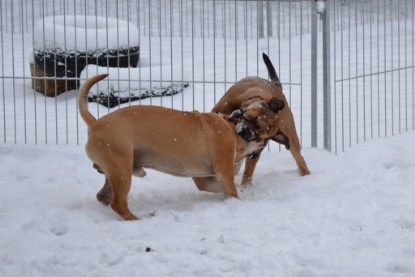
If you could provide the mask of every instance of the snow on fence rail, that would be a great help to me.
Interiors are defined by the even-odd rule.
[[[76,101],[83,66],[90,63],[118,68],[109,70],[108,85],[125,88],[125,84],[138,83],[140,90],[149,83],[149,88],[180,84],[183,89],[172,95],[137,100],[123,105],[150,104],[185,110],[209,111],[226,90],[237,80],[249,75],[268,76],[261,58],[262,52],[268,53],[278,72],[294,115],[297,128],[303,147],[311,147],[311,127],[317,130],[319,147],[323,146],[323,73],[319,58],[317,77],[317,125],[311,124],[311,47],[312,18],[319,15],[313,13],[314,1],[182,0],[114,0],[38,0],[24,1],[2,0],[0,4],[1,29],[0,42],[0,139],[5,143],[84,144],[86,133],[85,127],[78,115]],[[330,1],[330,68],[332,144],[335,152],[370,138],[391,135],[414,128],[414,6],[411,0]],[[83,41],[97,49],[120,44],[122,39],[128,40],[123,61],[120,50],[115,49],[115,62],[110,61],[112,55],[98,57],[92,53],[81,53]],[[56,63],[47,70],[45,58],[39,62],[32,48],[38,43],[48,45],[52,52],[42,52]],[[90,103],[90,109],[98,117],[112,111],[108,106]],[[68,69],[72,57],[74,60],[76,74],[57,78],[60,68]],[[95,25],[104,26],[104,30],[116,29],[116,33],[106,32],[104,41],[96,41],[100,34],[93,30]],[[323,27],[320,22],[318,29],[318,57],[322,57],[321,38]],[[54,97],[43,97],[47,89],[55,94],[62,93]],[[57,47],[60,53],[76,53],[57,58]],[[81,29],[93,29],[89,34]],[[71,35],[70,27],[76,33]]]

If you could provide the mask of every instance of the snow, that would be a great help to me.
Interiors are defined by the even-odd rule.
[[[414,276],[415,272],[415,187],[413,183],[415,176],[415,132],[386,139],[376,139],[354,147],[346,153],[337,156],[319,149],[305,149],[303,153],[312,172],[310,176],[300,177],[290,153],[286,151],[265,151],[257,167],[253,187],[243,190],[239,187],[241,200],[225,199],[222,195],[199,192],[190,179],[180,178],[149,170],[145,179],[135,178],[129,198],[130,209],[143,219],[136,222],[125,222],[108,207],[102,205],[94,198],[103,183],[103,176],[95,171],[80,146],[58,146],[0,145],[1,176],[0,213],[0,276],[7,276],[208,276],[392,276]]]
[[[104,73],[109,74],[108,80],[97,84],[90,89],[91,95],[98,95],[102,93],[106,95],[113,91],[117,91],[117,96],[128,98],[132,92],[138,92],[133,96],[139,96],[139,94],[144,88],[148,89],[154,87],[161,87],[170,85],[187,83],[189,80],[189,75],[186,69],[182,68],[182,64],[179,63],[175,64],[167,64],[152,66],[142,66],[135,68],[111,68],[92,65],[87,65],[80,75],[81,80],[81,84],[83,84],[87,78],[95,75]],[[183,80],[178,83],[177,80]]]
[[[139,41],[137,27],[133,24],[126,21],[115,18],[107,18],[98,16],[72,15],[60,15],[47,17],[36,21],[33,33],[33,40],[34,50],[62,49],[67,51],[74,50],[85,52],[89,51],[96,52],[103,52],[107,50],[126,48],[133,46],[137,46]]]
[[[324,13],[326,9],[325,2],[323,1],[317,1],[317,8],[316,8],[318,13],[322,14]]]

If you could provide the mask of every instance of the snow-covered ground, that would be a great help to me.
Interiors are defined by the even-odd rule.
[[[81,146],[24,146],[0,145],[1,180],[0,211],[0,276],[253,276],[415,276],[415,146],[415,133],[411,132],[386,139],[375,139],[355,147],[343,154],[335,156],[323,150],[305,149],[303,153],[313,174],[300,178],[288,150],[265,152],[258,165],[253,187],[240,192],[241,200],[225,199],[222,195],[199,192],[189,179],[179,178],[152,171],[143,179],[134,178],[129,200],[131,209],[143,220],[126,223],[109,208],[96,201],[95,195],[103,183],[103,176],[94,171]]]

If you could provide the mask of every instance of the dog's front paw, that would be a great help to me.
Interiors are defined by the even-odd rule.
[[[252,177],[249,177],[244,175],[241,182],[241,187],[246,188],[252,186]]]
[[[122,215],[121,215],[124,219],[128,221],[132,221],[139,220],[139,218],[133,214],[131,213],[127,213]]]
[[[310,174],[310,172],[307,166],[305,164],[304,167],[300,168],[300,172],[301,176],[311,175]]]
[[[99,192],[98,192],[97,196],[97,200],[103,204],[107,206],[110,204],[111,204],[111,197],[112,197],[111,193],[101,191]]]

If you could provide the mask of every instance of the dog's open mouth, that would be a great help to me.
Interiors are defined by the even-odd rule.
[[[247,153],[246,157],[247,157],[250,159],[254,159],[258,157],[267,144],[268,140],[269,139],[256,139],[258,140],[253,140],[247,143],[249,144],[249,145],[247,149]]]
[[[258,139],[256,130],[251,127],[244,121],[240,120],[235,126],[237,134],[245,140],[249,142]]]

